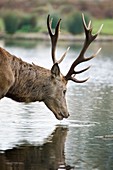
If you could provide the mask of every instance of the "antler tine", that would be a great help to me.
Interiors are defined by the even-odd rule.
[[[70,48],[69,46],[62,56],[57,62],[58,64],[62,62]]]
[[[52,49],[52,57],[53,63],[56,63],[55,53],[57,41],[58,41],[59,31],[59,30],[61,19],[58,21],[55,32],[53,35],[51,27],[52,21],[51,19],[50,21],[50,15],[48,15],[47,20],[47,26],[49,34],[51,39]]]
[[[82,19],[85,32],[86,36],[86,40],[88,38],[89,39],[89,43],[91,43],[99,34],[101,32],[103,25],[104,24],[102,24],[96,34],[93,35],[92,32],[92,27],[91,22],[92,24],[91,20],[89,21],[88,26],[87,26],[84,15],[82,12]],[[89,35],[89,33],[90,33],[90,34]],[[91,41],[91,42],[90,42],[90,41]]]
[[[77,71],[74,70],[77,65],[81,63],[92,59],[93,58],[100,52],[101,48],[99,48],[99,50],[93,55],[91,57],[85,58],[84,55],[87,49],[91,43],[93,41],[94,41],[100,32],[103,26],[102,24],[99,30],[96,34],[94,34],[93,36],[92,31],[91,21],[89,21],[88,26],[87,26],[84,16],[84,14],[82,14],[82,20],[85,33],[86,39],[85,37],[85,41],[82,49],[78,57],[77,58],[72,64],[66,76],[65,75],[65,79],[68,80],[66,81],[71,80],[78,83],[78,82],[81,83],[82,83],[88,80],[89,79],[83,80],[77,80],[75,77],[75,75],[83,72],[89,69],[91,67],[87,67],[87,68],[77,72]],[[74,78],[73,76],[74,74]]]
[[[69,49],[69,46],[68,48],[64,53],[59,60],[56,60],[55,54],[57,42],[58,40],[60,29],[60,24],[61,20],[60,18],[57,24],[55,29],[55,33],[53,35],[51,27],[52,21],[51,19],[50,21],[50,15],[48,15],[47,20],[47,26],[48,30],[51,40],[52,49],[51,54],[52,52],[52,57],[53,63],[58,63],[58,64],[62,62],[62,61],[65,57]]]
[[[69,80],[73,80],[71,81],[78,83],[82,83],[86,82],[89,78],[83,80],[79,80],[75,78],[75,75],[74,75],[72,76],[71,76]]]
[[[103,27],[103,24],[102,24],[99,29],[97,33],[97,35],[100,33]]]

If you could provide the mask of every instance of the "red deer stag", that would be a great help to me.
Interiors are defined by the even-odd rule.
[[[84,58],[84,54],[91,43],[97,36],[101,30],[102,26],[100,28],[97,34],[93,35],[92,36],[92,31],[91,22],[89,22],[88,26],[87,26],[83,15],[82,18],[83,24],[85,32],[86,38],[82,49],[78,57],[72,64],[66,76],[63,76],[60,71],[59,65],[58,65],[64,58],[68,50],[62,56],[59,61],[56,60],[55,53],[58,38],[59,34],[61,18],[58,22],[54,34],[52,33],[50,15],[48,15],[47,22],[48,31],[51,39],[52,49],[52,55],[53,65],[51,69],[51,70],[46,69],[39,66],[25,62],[11,54],[4,49],[0,47],[0,99],[4,97],[7,97],[12,99],[18,102],[24,102],[29,103],[27,102],[43,101],[49,109],[53,112],[57,119],[61,120],[64,118],[68,118],[69,114],[67,108],[65,96],[66,90],[66,86],[69,80],[72,80],[73,82],[82,83],[88,80],[77,80],[75,75],[83,72],[90,68],[89,67],[84,69],[80,71],[75,71],[76,66],[81,63],[89,60],[96,56],[99,53],[100,49],[97,52],[97,53],[88,58]]]

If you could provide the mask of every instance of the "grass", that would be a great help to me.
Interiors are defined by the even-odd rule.
[[[2,18],[0,18],[0,32],[4,32],[5,28]]]
[[[92,18],[93,29],[93,33],[96,33],[102,24],[104,25],[101,31],[101,35],[113,35],[113,19],[100,19]],[[38,19],[38,24],[40,25],[38,25],[40,29],[39,30],[35,30],[36,32],[40,31],[38,32],[42,31],[40,32],[46,32],[47,30],[45,25],[46,21],[46,19],[45,14],[39,21]],[[0,16],[0,32],[5,32],[5,28],[4,23],[2,18]],[[23,31],[22,29],[21,32],[30,32],[27,27],[24,27]],[[63,27],[64,31],[67,31],[66,26]]]
[[[97,31],[100,27],[103,23],[103,29],[102,27],[101,34],[104,35],[113,35],[113,19],[97,19],[99,20],[95,19],[93,21],[93,28],[94,32],[93,30],[94,33],[97,32]]]

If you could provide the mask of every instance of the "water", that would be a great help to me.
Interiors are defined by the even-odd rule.
[[[53,170],[70,169],[77,170],[75,169],[84,170],[113,170],[113,96],[113,70],[112,72],[113,64],[113,43],[94,43],[90,48],[86,55],[90,55],[102,46],[102,50],[98,56],[91,61],[79,67],[84,67],[88,65],[92,65],[89,71],[79,76],[79,79],[90,77],[90,79],[85,84],[77,84],[70,82],[68,85],[67,97],[68,108],[71,116],[66,120],[58,121],[43,103],[36,102],[28,104],[18,103],[10,99],[5,98],[0,101],[0,170]],[[26,46],[12,45],[7,43],[3,46],[11,53],[19,57],[28,62],[38,64],[47,68],[52,68],[52,63],[50,55],[50,51],[48,42],[44,43],[45,42],[27,42]],[[60,66],[62,73],[66,74],[72,62],[79,52],[82,44],[76,44],[70,43],[68,44],[60,44],[57,52],[57,56],[61,56],[62,53],[69,45],[71,48],[66,58]]]

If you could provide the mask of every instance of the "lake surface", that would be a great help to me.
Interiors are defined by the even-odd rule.
[[[28,104],[18,103],[10,99],[5,98],[0,101],[0,170],[70,170],[68,169],[77,170],[113,170],[113,43],[100,43],[95,42],[89,49],[85,56],[90,56],[91,54],[96,52],[102,46],[102,50],[98,56],[91,61],[80,66],[79,68],[91,65],[93,66],[85,73],[78,77],[81,79],[91,77],[86,83],[80,84],[69,82],[68,87],[67,95],[66,95],[70,117],[67,119],[62,121],[58,121],[47,107],[42,103],[37,102]],[[50,69],[52,66],[50,51],[50,47],[48,42],[20,42],[1,42],[1,45],[11,53],[21,58],[25,61],[43,66]],[[81,43],[74,43],[71,42],[67,43],[60,43],[57,52],[57,56],[61,56],[61,55],[69,45],[71,47],[65,59],[60,66],[62,74],[66,74],[73,60],[78,55],[82,45]]]

